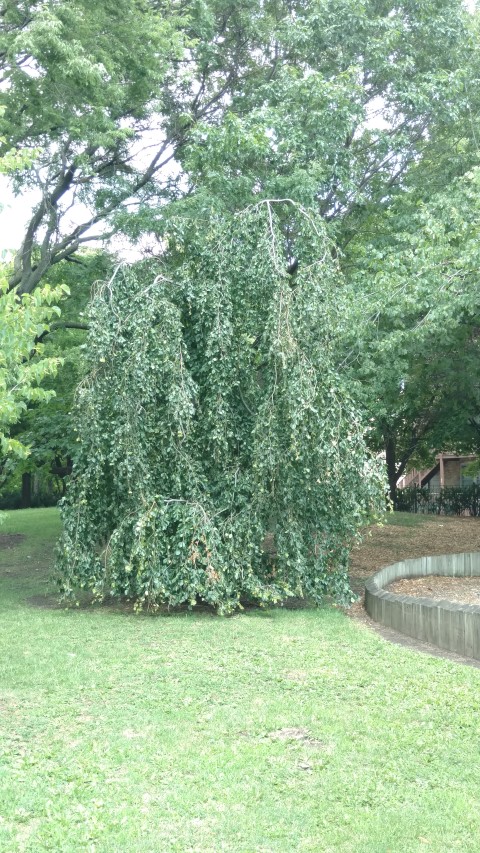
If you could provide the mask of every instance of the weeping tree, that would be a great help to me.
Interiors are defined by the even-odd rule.
[[[383,482],[376,463],[367,453],[358,412],[333,365],[337,323],[334,297],[342,282],[323,223],[292,203],[264,201],[227,221],[211,214],[203,221],[172,221],[164,264],[153,272],[151,265],[119,269],[113,279],[97,288],[91,309],[88,355],[90,371],[78,392],[77,408],[80,449],[76,469],[62,509],[64,526],[57,563],[64,595],[73,597],[79,589],[132,599],[138,608],[205,601],[225,614],[245,601],[278,602],[294,595],[321,600],[327,593],[340,598],[348,596],[347,568],[349,549],[359,529],[384,502]]]

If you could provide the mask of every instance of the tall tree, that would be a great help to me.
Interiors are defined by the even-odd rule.
[[[316,596],[344,589],[348,548],[360,526],[383,497],[376,470],[365,450],[359,418],[344,379],[345,322],[355,316],[354,282],[367,308],[368,287],[381,284],[377,271],[364,263],[356,235],[407,195],[410,177],[434,150],[432,142],[448,132],[456,142],[455,118],[467,114],[472,101],[465,87],[465,69],[470,49],[469,19],[459,0],[430,0],[425,4],[384,0],[252,3],[245,9],[214,1],[193,7],[187,19],[173,18],[183,41],[179,54],[166,69],[161,93],[152,109],[179,174],[157,170],[135,192],[137,207],[131,216],[121,193],[135,187],[136,162],[105,174],[102,192],[112,201],[103,213],[114,228],[136,236],[149,229],[161,236],[159,276],[146,269],[100,289],[93,307],[89,351],[91,374],[81,397],[79,465],[63,510],[65,525],[60,558],[63,590],[68,594],[80,587],[130,597],[145,605],[206,600],[225,611],[236,607],[244,595],[269,602],[296,593]],[[387,346],[395,346],[399,331],[393,322]],[[352,259],[357,275],[348,273],[347,260]],[[371,276],[368,285],[360,281],[362,271]],[[345,320],[338,310],[348,303]]]
[[[372,446],[385,451],[391,494],[395,498],[396,482],[409,465],[421,463],[443,448],[472,451],[478,444],[477,418],[480,413],[479,367],[480,290],[478,286],[480,219],[480,171],[477,167],[454,179],[428,199],[426,191],[427,181],[423,184],[424,200],[419,198],[418,185],[398,198],[388,214],[375,212],[370,218],[368,236],[360,231],[350,243],[344,262],[348,275],[347,292],[344,296],[344,309],[348,317],[345,337],[349,347],[343,354],[345,362],[360,387],[360,393],[370,417]],[[423,178],[428,178],[429,170],[425,166]]]
[[[182,3],[133,0],[97,4],[91,0],[2,1],[0,8],[0,63],[7,109],[0,128],[11,147],[20,143],[37,152],[34,167],[16,172],[16,187],[38,187],[42,197],[29,222],[10,283],[20,293],[31,292],[53,264],[73,254],[83,242],[100,238],[97,229],[125,229],[133,237],[146,230],[162,228],[164,203],[202,186],[222,204],[246,204],[252,195],[292,197],[316,208],[325,219],[337,222],[356,217],[368,201],[385,200],[425,148],[433,124],[451,121],[469,102],[461,69],[468,48],[467,17],[460,0],[429,0],[425,3],[389,0],[319,0],[312,2],[206,0],[186,8]],[[70,206],[78,200],[89,209],[83,222],[69,225]],[[383,124],[375,126],[375,113],[382,113]],[[135,217],[127,215],[134,203]]]

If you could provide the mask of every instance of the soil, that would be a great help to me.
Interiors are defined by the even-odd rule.
[[[26,538],[24,534],[0,534],[0,550],[13,548],[15,547]]]

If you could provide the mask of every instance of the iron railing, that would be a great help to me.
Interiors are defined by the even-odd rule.
[[[396,510],[417,513],[424,513],[454,516],[471,516],[476,517],[480,516],[480,484],[473,484],[465,487],[445,487],[435,490],[424,487],[413,486],[397,491],[395,506]]]

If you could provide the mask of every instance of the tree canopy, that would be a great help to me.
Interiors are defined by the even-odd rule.
[[[426,149],[434,127],[454,128],[470,106],[465,72],[472,50],[468,16],[459,0],[431,0],[427,3],[386,0],[322,0],[307,2],[210,0],[191,4],[130,0],[97,4],[91,0],[24,2],[2,1],[0,23],[0,69],[6,110],[0,125],[9,147],[25,146],[35,155],[32,167],[16,170],[16,188],[36,187],[42,196],[28,224],[9,285],[21,292],[31,292],[53,264],[73,255],[84,242],[119,229],[134,238],[147,230],[163,231],[167,204],[181,196],[206,193],[220,205],[243,207],[256,197],[290,197],[318,211],[327,221],[356,222],[368,203],[385,203]],[[85,219],[74,225],[69,219],[72,201],[85,204]]]
[[[416,191],[399,197],[380,221],[377,213],[372,214],[368,239],[360,232],[350,244],[346,264],[354,258],[349,274],[350,294],[345,297],[345,309],[349,313],[345,359],[352,376],[359,384],[359,394],[371,423],[370,439],[372,446],[386,452],[391,494],[394,498],[396,481],[412,463],[423,464],[442,448],[470,452],[478,447],[478,417],[480,413],[480,397],[478,384],[480,291],[478,285],[480,212],[479,199],[479,171],[477,166],[462,176],[453,178],[447,187],[421,200]],[[363,297],[356,301],[353,294]]]

